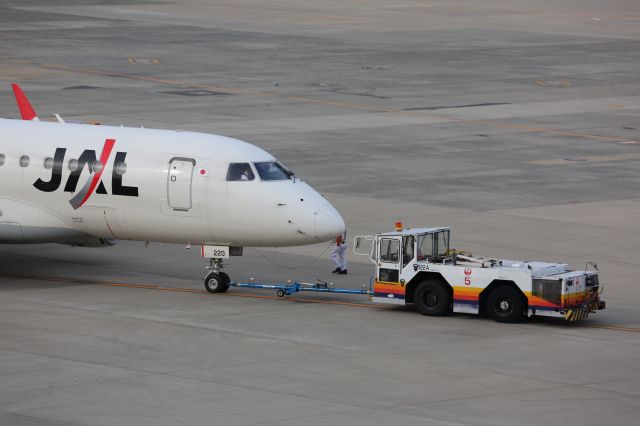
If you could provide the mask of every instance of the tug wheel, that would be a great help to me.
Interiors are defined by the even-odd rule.
[[[492,290],[487,300],[487,312],[495,321],[505,323],[515,323],[520,321],[524,318],[525,301],[521,293],[513,287],[507,286],[500,286]]]
[[[280,289],[278,289],[276,293],[278,297],[284,297],[286,293],[285,292],[284,290]]]
[[[433,316],[441,316],[447,314],[450,309],[452,301],[451,293],[445,285],[438,281],[427,280],[419,284],[416,288],[414,294],[414,302],[419,312],[424,315]]]
[[[223,293],[227,291],[229,287],[230,278],[226,273],[222,272],[217,273],[215,272],[211,272],[204,278],[204,285],[206,290],[211,293]]]

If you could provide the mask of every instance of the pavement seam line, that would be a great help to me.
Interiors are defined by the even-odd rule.
[[[10,278],[28,280],[30,279],[39,281],[58,282],[99,285],[103,286],[149,290],[189,293],[208,294],[205,290],[181,288],[170,287],[147,284],[134,284],[100,281],[90,281],[86,280],[52,277],[21,276],[2,274],[0,276]],[[268,296],[236,293],[221,293],[214,296],[237,297],[242,297],[258,299],[278,300],[302,303],[312,303],[365,308],[371,308],[393,310],[395,306],[369,304],[365,304],[308,298],[303,298]],[[577,324],[575,328],[598,328],[626,332],[640,333],[640,327],[631,327],[622,325],[610,324]]]

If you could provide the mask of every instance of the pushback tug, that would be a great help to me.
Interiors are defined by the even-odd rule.
[[[469,253],[450,249],[451,228],[444,227],[403,229],[400,221],[396,225],[396,231],[355,238],[354,251],[359,254],[367,239],[371,242],[370,260],[376,265],[372,293],[373,303],[402,304],[413,303],[421,314],[435,316],[444,315],[452,311],[475,314],[486,313],[499,322],[518,322],[526,316],[543,316],[563,318],[570,321],[585,319],[591,313],[605,308],[605,303],[600,297],[600,288],[597,266],[592,262],[587,263],[584,270],[578,271],[570,270],[567,264],[474,257]]]
[[[588,262],[582,271],[570,270],[567,264],[474,257],[469,253],[450,249],[451,227],[411,228],[404,229],[399,221],[395,231],[354,237],[354,254],[368,255],[375,266],[375,273],[369,285],[359,289],[335,288],[332,284],[321,281],[315,284],[297,281],[284,284],[267,284],[231,282],[229,286],[269,289],[275,289],[280,297],[303,291],[355,294],[368,294],[373,303],[401,305],[414,304],[421,314],[431,316],[441,316],[453,312],[477,314],[486,313],[496,321],[510,323],[517,322],[526,317],[539,316],[556,317],[571,321],[586,319],[589,314],[605,308],[605,301],[600,298],[601,292],[596,263]],[[217,288],[211,292],[225,292],[228,287]]]

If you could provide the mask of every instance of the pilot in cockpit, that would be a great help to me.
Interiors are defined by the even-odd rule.
[[[229,169],[227,179],[229,181],[250,181],[254,179],[254,174],[249,163],[231,163]]]

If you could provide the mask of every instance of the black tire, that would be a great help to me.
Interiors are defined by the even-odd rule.
[[[284,290],[280,289],[278,289],[276,293],[278,297],[284,297],[286,293],[285,292]]]
[[[487,312],[495,321],[503,323],[513,323],[520,322],[524,317],[524,311],[526,306],[526,302],[520,291],[513,287],[509,286],[499,286],[492,290],[487,299]]]
[[[424,315],[433,316],[441,316],[450,312],[452,298],[450,288],[442,283],[438,281],[427,280],[419,284],[414,291],[414,302],[419,312]]]
[[[220,273],[211,272],[204,278],[204,285],[206,290],[211,293],[223,293],[227,291],[229,287],[230,278],[227,274],[222,272]]]
[[[230,281],[231,281],[229,275],[223,272],[219,272],[219,274],[224,282],[227,284],[227,289],[228,289]]]

